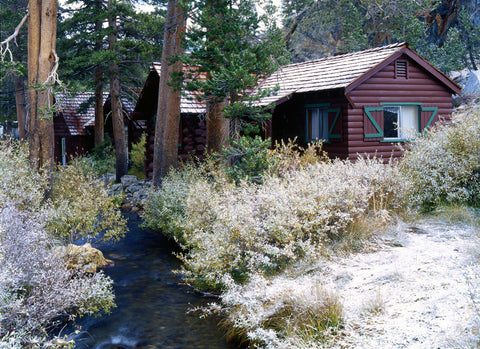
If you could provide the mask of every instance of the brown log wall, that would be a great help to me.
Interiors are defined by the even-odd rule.
[[[433,123],[437,122],[440,118],[450,120],[452,111],[452,99],[451,92],[438,81],[411,60],[403,56],[403,60],[408,60],[408,78],[395,78],[395,63],[389,65],[352,91],[349,96],[356,107],[348,110],[348,124],[345,128],[350,159],[356,159],[358,154],[363,155],[367,154],[380,156],[384,158],[399,157],[403,154],[398,147],[399,143],[386,143],[378,141],[364,141],[364,106],[381,106],[381,103],[422,103],[422,106],[438,106],[438,112]]]
[[[179,140],[178,159],[181,163],[194,157],[200,159],[205,155],[206,135],[206,130],[205,121],[195,114],[187,114],[181,116],[179,132]],[[145,174],[148,179],[153,178],[153,158],[154,150],[155,126],[153,116],[147,120],[147,137],[145,159]]]

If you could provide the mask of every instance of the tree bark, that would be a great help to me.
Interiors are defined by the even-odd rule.
[[[95,70],[95,122],[94,139],[94,143],[96,147],[104,142],[104,119],[103,96],[103,83],[102,79],[103,71],[102,66],[98,65]]]
[[[224,100],[222,101],[214,101],[207,104],[206,122],[207,134],[207,151],[210,153],[216,152],[220,152],[224,146],[228,145],[229,138],[230,134],[230,120],[223,117],[224,113],[223,111],[226,105],[226,101]]]
[[[57,11],[57,0],[42,0],[41,37],[39,61],[38,80],[41,84],[47,82],[56,61],[56,55],[55,51],[56,47]],[[49,170],[53,170],[54,164],[54,135],[53,112],[47,108],[53,106],[53,97],[49,89],[42,88],[38,93],[38,107],[42,113],[36,115],[39,119],[40,145],[40,166],[47,166]]]
[[[29,98],[30,106],[29,110],[30,160],[32,164],[52,172],[54,165],[54,139],[53,112],[50,108],[53,103],[53,99],[51,91],[54,82],[51,75],[56,63],[56,54],[57,2],[56,0],[31,0],[29,4],[29,15],[28,64]],[[45,195],[48,196],[48,190]]]
[[[120,182],[122,176],[128,174],[127,153],[125,134],[125,129],[120,96],[121,91],[120,87],[119,72],[118,66],[114,59],[110,61],[110,72],[111,76],[110,81],[110,93],[112,113],[113,132],[114,136],[116,161],[116,182]],[[111,14],[108,19],[111,32],[109,36],[109,49],[115,51],[115,44],[117,40],[117,33],[116,16]],[[114,4],[114,0],[109,0],[108,5],[110,13],[113,11]]]
[[[16,105],[17,121],[18,123],[19,137],[21,141],[26,141],[26,113],[25,94],[24,79],[16,74],[14,74],[14,84]]]
[[[94,142],[95,146],[98,146],[104,142],[104,120],[103,97],[103,83],[102,79],[103,75],[103,68],[101,64],[98,64],[95,70],[95,119]],[[95,24],[95,29],[98,34],[102,28],[102,22],[98,20]],[[102,43],[101,39],[97,39],[95,46],[96,51],[100,51],[102,47]],[[96,0],[96,6],[98,11],[101,11],[102,5],[103,0]]]
[[[38,82],[38,65],[40,48],[41,8],[41,0],[29,0],[29,7],[28,32],[28,60],[27,64],[28,74],[28,112],[29,110],[28,121],[27,136],[29,140],[29,157],[32,165],[38,165],[40,151],[39,146],[39,134],[37,130],[37,93],[36,86]]]
[[[170,168],[177,166],[178,150],[178,142],[179,126],[181,110],[181,91],[180,86],[174,87],[167,85],[167,91],[168,99],[164,129],[162,154],[160,168],[160,175],[162,178],[167,175]],[[183,10],[177,5],[175,12],[175,33],[173,36],[172,49],[172,54],[179,55],[183,54],[182,40],[186,27],[186,19]],[[183,64],[179,59],[168,68],[168,81],[171,81],[171,74],[177,72],[181,72]]]
[[[160,188],[162,179],[162,173],[161,166],[163,162],[163,145],[165,132],[166,120],[167,105],[169,101],[167,80],[168,81],[169,76],[168,59],[172,53],[173,35],[174,35],[173,30],[175,22],[176,0],[169,0],[167,10],[161,61],[161,70],[157,106],[157,112],[155,128],[154,153],[153,168],[153,176],[152,185]]]

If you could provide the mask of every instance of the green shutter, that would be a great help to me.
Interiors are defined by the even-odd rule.
[[[427,128],[431,125],[434,119],[438,112],[438,107],[422,107],[421,110],[422,114],[421,116],[422,120],[425,125],[423,128],[422,132],[425,133]],[[432,114],[428,117],[427,115],[426,117],[424,112],[432,112]]]
[[[332,108],[327,110],[327,113],[336,113],[333,121],[330,127],[329,128],[328,135],[328,139],[339,139],[341,138],[341,134],[340,133],[334,134],[333,131],[336,125],[339,120],[340,112],[340,108]]]
[[[365,107],[364,109],[367,116],[373,126],[377,132],[375,133],[365,133],[364,137],[367,138],[383,138],[384,134],[383,130],[379,125],[372,114],[372,112],[383,111],[383,107]]]

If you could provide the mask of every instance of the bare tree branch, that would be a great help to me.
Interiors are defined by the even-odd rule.
[[[20,30],[25,23],[28,17],[28,11],[27,13],[20,22],[15,29],[14,33],[8,37],[8,38],[1,42],[0,43],[0,57],[2,62],[3,62],[6,55],[9,54],[11,62],[12,60],[13,62],[13,55],[11,51],[9,46],[11,41],[15,39],[18,35]]]

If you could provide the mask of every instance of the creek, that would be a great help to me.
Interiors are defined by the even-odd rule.
[[[222,331],[218,327],[218,318],[199,318],[199,313],[187,313],[191,308],[207,305],[213,299],[206,299],[197,294],[189,287],[183,284],[180,276],[176,275],[173,271],[180,268],[181,264],[173,254],[177,246],[159,234],[139,227],[141,220],[133,215],[129,215],[129,231],[125,238],[116,243],[94,245],[103,251],[105,257],[114,261],[115,265],[105,269],[105,273],[113,279],[117,306],[110,314],[95,318],[90,316],[79,320],[75,323],[80,326],[78,334],[74,336],[77,349],[91,348],[96,349],[164,348],[199,349],[203,348],[214,349],[234,348],[226,343]]]

